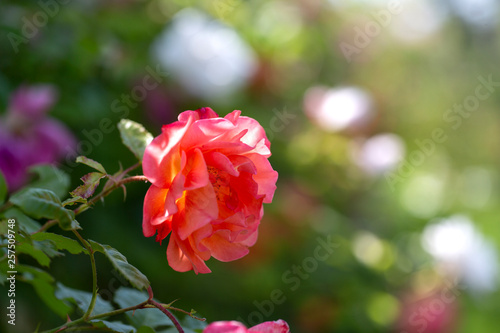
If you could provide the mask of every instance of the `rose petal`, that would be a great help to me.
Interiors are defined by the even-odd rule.
[[[179,205],[183,205],[185,206],[180,208],[183,209],[185,213],[185,218],[179,222],[176,230],[180,239],[184,240],[196,230],[201,228],[218,217],[218,211],[217,200],[212,185],[210,184],[206,186],[195,190],[187,191],[183,198],[184,202],[179,201]]]
[[[167,259],[171,267],[175,270],[181,272],[185,272],[193,269],[192,263],[182,250],[179,247],[174,234],[172,234],[167,248]]]
[[[181,149],[191,149],[194,147],[198,147],[219,137],[225,134],[234,129],[234,125],[229,121],[225,119],[217,118],[219,119],[206,119],[197,121],[191,126],[186,134],[183,139],[181,145]]]
[[[214,167],[218,169],[226,172],[231,175],[236,177],[239,176],[239,173],[235,167],[230,159],[225,155],[215,151],[216,152],[210,152],[206,154],[205,155],[205,160],[207,164]]]
[[[241,235],[240,233],[239,237],[241,237],[246,236],[244,240],[241,240],[237,239],[236,241],[240,242],[241,244],[246,246],[249,247],[254,246],[258,238],[258,231],[255,227],[255,231],[254,232],[247,235]]]
[[[247,216],[253,215],[260,220],[261,214],[262,204],[264,196],[258,194],[258,186],[256,182],[252,178],[253,175],[247,172],[241,172],[238,178],[233,177],[231,180],[231,187],[236,194],[239,200],[239,206],[243,212]]]
[[[146,237],[149,237],[154,235],[156,231],[156,225],[163,223],[166,219],[164,206],[165,200],[168,190],[159,188],[153,185],[152,184],[145,196],[143,210],[143,232]]]
[[[203,333],[246,333],[247,331],[246,327],[242,324],[236,321],[218,321],[220,322],[216,322],[212,323],[206,327],[203,331]]]
[[[247,130],[244,136],[239,140],[243,143],[254,148],[258,146],[262,142],[266,149],[265,154],[269,153],[270,143],[267,137],[264,129],[257,120],[244,116],[240,116],[241,111],[236,110],[229,114],[224,118],[229,120],[236,126],[233,131],[229,132],[225,135],[224,139],[228,139],[236,133],[238,133],[243,130]]]
[[[257,173],[257,169],[255,165],[252,161],[252,160],[245,156],[239,155],[232,155],[228,157],[231,162],[235,168],[239,171],[244,171],[252,174],[256,174]]]
[[[276,189],[276,183],[278,178],[278,174],[272,167],[268,159],[258,154],[247,154],[246,157],[250,158],[256,167],[258,171],[252,178],[258,185],[258,195],[265,195],[264,203],[271,203]]]
[[[181,139],[194,121],[192,117],[185,122],[177,122],[163,126],[162,133],[157,137],[146,147],[143,159],[143,172],[150,182],[159,187],[168,188],[175,177],[181,171],[181,153],[179,149]]]
[[[235,125],[237,125],[237,122],[241,114],[241,111],[239,110],[234,110],[234,111],[226,115],[224,118],[229,120]]]
[[[182,121],[187,121],[188,118],[192,118],[195,120],[205,119],[210,118],[217,118],[219,117],[217,113],[215,113],[212,109],[208,107],[204,107],[195,111],[189,110],[183,112],[179,114],[178,119],[179,121],[184,122]]]
[[[279,320],[271,322],[272,321],[265,322],[252,327],[248,330],[248,332],[269,333],[289,333],[290,331],[288,324],[283,320],[279,319]]]
[[[250,250],[245,246],[238,243],[233,243],[229,241],[230,235],[230,230],[219,230],[209,237],[203,240],[202,243],[204,245],[209,249],[213,257],[220,261],[226,262],[236,260],[248,254]]]
[[[192,190],[198,188],[203,187],[207,185],[209,181],[209,177],[204,157],[202,153],[199,149],[195,149],[192,154],[187,157],[187,164],[185,170],[187,173],[184,185],[184,190]]]
[[[184,189],[185,177],[183,174],[179,173],[174,179],[165,199],[164,207],[166,216],[171,216],[179,211],[178,205],[177,204],[177,200],[182,197]]]
[[[211,271],[193,249],[189,241],[183,241],[178,238],[174,232],[171,235],[169,244],[167,250],[167,258],[171,267],[175,270],[180,272],[184,272],[193,269],[196,274],[201,273],[210,273]]]

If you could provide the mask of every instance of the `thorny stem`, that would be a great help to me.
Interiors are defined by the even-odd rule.
[[[57,224],[59,222],[56,220],[50,220],[43,224],[40,229],[35,232],[34,231],[34,235],[36,233],[42,232]]]
[[[184,333],[184,331],[175,317],[164,307],[159,303],[151,299],[148,303],[154,306],[160,310],[166,315],[168,316],[170,320],[171,320],[178,331],[180,333]]]
[[[122,174],[125,175],[131,171],[137,168],[141,165],[142,162],[137,162],[137,163],[131,166],[123,171]]]
[[[197,317],[192,313],[179,308],[174,307],[168,304],[165,304],[161,303],[161,305],[167,309],[177,311],[185,314],[189,316],[194,319],[201,321],[205,321],[207,319]],[[156,307],[152,305],[147,305],[143,308],[147,308]]]
[[[161,304],[153,300],[153,294],[151,286],[148,287],[148,292],[149,296],[148,303],[154,306],[160,310],[166,315],[167,315],[174,325],[178,331],[180,333],[184,333],[184,331],[179,323],[175,317]]]
[[[83,317],[73,321],[71,321],[53,329],[42,332],[43,333],[53,333],[65,331],[71,331],[74,329],[68,329],[70,328],[76,325],[84,323],[89,321],[121,314],[130,311],[134,311],[139,309],[150,308],[155,307],[159,309],[168,316],[175,326],[179,333],[183,333],[184,331],[181,326],[177,320],[167,309],[168,308],[175,310],[179,310],[166,305],[161,304],[153,300],[153,295],[151,287],[148,288],[149,299],[137,305],[104,313],[94,316],[90,316],[86,319]],[[196,317],[189,314],[194,318],[203,321],[206,319]],[[181,310],[182,312],[186,311]]]
[[[86,203],[81,205],[73,211],[77,215],[81,213],[91,205],[100,199],[110,194],[114,190],[123,185],[131,182],[140,181],[148,181],[147,177],[140,175],[136,176],[125,178],[120,181],[116,183],[111,187],[95,196]],[[58,220],[49,220],[37,231],[34,233],[45,231],[58,223]],[[133,168],[131,167],[126,170],[132,170]]]
[[[121,314],[130,311],[132,311],[143,308],[148,302],[148,300],[137,305],[108,312],[93,316],[89,317],[85,321],[83,317],[73,321],[71,321],[53,329],[42,332],[43,333],[52,333],[59,332],[63,331],[68,328],[85,322],[110,316]]]
[[[82,212],[87,208],[102,198],[103,198],[119,187],[125,184],[136,181],[149,181],[146,177],[142,175],[137,175],[139,176],[132,176],[121,180],[106,190],[101,192],[88,201],[86,204],[83,204],[74,210],[75,215],[77,215]]]

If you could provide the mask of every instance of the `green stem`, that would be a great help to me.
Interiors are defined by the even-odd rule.
[[[93,248],[92,250],[91,248],[89,253],[91,261],[93,278],[93,285],[92,298],[89,306],[86,313],[85,312],[84,318],[85,320],[89,318],[95,306],[96,301],[98,293],[97,286],[97,276],[95,258]]]
[[[153,300],[153,294],[150,286],[148,289],[149,299],[137,305],[108,312],[100,314],[94,316],[90,316],[86,319],[83,317],[73,321],[71,321],[53,329],[42,332],[43,333],[53,333],[65,331],[70,331],[75,330],[71,327],[94,320],[109,317],[120,314],[130,311],[134,311],[139,309],[150,308],[157,308],[159,309],[168,316],[176,328],[180,333],[184,332],[182,328],[177,320],[167,309],[168,308],[185,313],[196,319],[201,321],[205,321],[205,319],[196,317],[189,313],[183,310],[169,306],[169,305],[157,303],[157,302]]]
[[[93,320],[120,314],[130,311],[132,311],[143,308],[147,304],[149,300],[147,300],[137,305],[125,308],[112,311],[89,317],[85,321],[83,317],[73,321],[64,324],[60,326],[53,329],[42,332],[43,333],[51,333],[60,332],[65,330],[70,327],[86,322]]]
[[[33,234],[37,233],[42,232],[59,223],[58,222],[57,220],[50,220],[43,224],[41,228],[35,232]]]
[[[83,204],[74,210],[75,216],[81,213],[85,210],[91,205],[100,199],[110,194],[114,190],[119,187],[125,184],[136,181],[149,181],[145,176],[140,175],[138,176],[133,176],[123,179],[115,184],[107,190],[100,193],[85,204]],[[39,230],[34,233],[36,233],[45,231],[55,225],[58,224],[58,220],[50,220],[43,225]]]
[[[192,318],[203,322],[206,321],[206,318],[201,318],[196,316],[192,313],[179,308],[174,307],[168,304],[165,304],[161,303],[161,305],[167,309],[180,312],[185,314],[191,317]],[[143,307],[145,308],[155,308],[156,306],[149,304]]]
[[[135,164],[131,166],[123,171],[123,175],[125,175],[135,169],[139,167],[142,163],[143,162],[141,162],[140,161]]]
[[[110,329],[106,327],[85,326],[79,326],[81,327],[71,327],[67,329],[63,330],[66,332],[79,332],[81,333],[83,331],[87,332],[88,331],[101,331],[110,332]]]

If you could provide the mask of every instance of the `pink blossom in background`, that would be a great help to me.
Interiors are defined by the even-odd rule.
[[[430,295],[425,296],[414,293],[410,293],[404,297],[400,314],[396,324],[398,329],[408,333],[451,333],[456,331],[456,324],[460,317],[459,298],[462,292],[457,286],[443,286]]]
[[[7,111],[0,119],[0,169],[6,179],[10,192],[15,191],[26,183],[28,179],[27,169],[35,164],[46,163],[54,163],[63,158],[76,145],[75,136],[60,122],[45,115],[54,104],[57,98],[57,91],[52,85],[36,85],[34,86],[22,86],[11,95]]]
[[[12,93],[9,105],[9,112],[16,115],[33,120],[37,120],[44,117],[47,112],[52,108],[58,97],[58,93],[55,87],[48,85],[44,85],[27,86],[22,86]]]
[[[236,110],[221,118],[211,108],[202,108],[195,111],[186,111],[180,114],[177,122],[162,127],[162,133],[147,146],[143,160],[143,168],[144,174],[152,184],[145,197],[143,220],[143,231],[146,238],[157,234],[156,240],[160,242],[170,234],[167,257],[170,266],[175,270],[182,272],[193,270],[197,273],[207,273],[212,272],[204,262],[212,257],[224,262],[238,259],[248,254],[249,248],[257,241],[258,227],[263,215],[263,203],[270,203],[273,199],[278,173],[274,171],[268,159],[271,154],[269,141],[262,126],[252,118],[240,116],[241,112]]]
[[[203,333],[257,333],[289,333],[290,331],[288,324],[283,320],[279,319],[279,320],[271,322],[272,321],[265,322],[252,327],[248,329],[242,323],[235,321],[223,321],[215,322],[207,326],[203,331]]]

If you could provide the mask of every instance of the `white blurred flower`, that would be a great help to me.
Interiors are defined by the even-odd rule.
[[[451,4],[456,12],[464,21],[480,29],[494,29],[496,24],[498,21],[498,2],[494,0],[455,0],[451,2]]]
[[[366,124],[373,117],[372,110],[373,102],[371,96],[365,91],[356,87],[342,87],[333,89],[329,89],[324,87],[312,87],[306,91],[304,98],[304,108],[307,115],[319,126],[328,131],[337,131]]]
[[[369,7],[380,7],[387,6],[387,0],[328,0],[329,4],[333,6],[335,8],[339,8],[341,9],[347,7],[352,7],[359,6],[359,4]]]
[[[152,46],[153,57],[170,73],[175,77],[186,90],[199,97],[212,100],[227,97],[243,87],[248,81],[255,71],[257,66],[254,52],[234,30],[211,18],[199,11],[192,9],[187,9],[176,14],[171,23],[156,40]]]
[[[401,41],[409,43],[418,42],[434,35],[441,29],[447,17],[447,13],[439,7],[435,2],[427,0],[401,0],[402,11],[401,14],[395,16],[393,22],[390,26],[392,34]]]
[[[394,168],[403,160],[405,153],[405,146],[403,140],[398,135],[390,133],[383,133],[371,137],[361,144],[358,143],[351,147],[351,153],[353,161],[368,174],[377,175],[381,174]]]
[[[497,289],[498,285],[498,259],[497,252],[493,244],[486,240],[481,233],[477,230],[472,222],[468,217],[461,215],[455,215],[448,218],[439,220],[437,223],[427,226],[424,230],[422,236],[422,244],[425,250],[431,254],[438,262],[455,271],[472,290],[477,291],[492,291]]]

